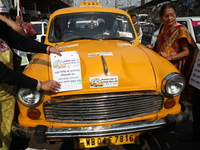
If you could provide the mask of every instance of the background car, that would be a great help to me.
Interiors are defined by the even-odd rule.
[[[181,25],[182,24],[187,27],[191,34],[199,49],[200,49],[200,17],[177,17],[176,21],[177,19],[177,23],[178,21]]]
[[[47,24],[48,26],[47,22],[43,21],[31,21],[31,24],[35,31],[36,31],[37,35],[36,36],[36,40],[43,43],[44,41],[47,28]]]

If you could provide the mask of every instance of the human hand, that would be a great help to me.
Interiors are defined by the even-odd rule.
[[[47,52],[48,54],[52,53],[59,54],[57,55],[62,56],[60,52],[62,52],[64,51],[60,48],[49,46],[47,48]]]
[[[173,58],[172,55],[168,55],[164,52],[160,52],[161,56],[162,56],[168,60],[170,61],[174,59]]]
[[[149,45],[146,45],[146,48],[153,49],[153,47],[150,43]]]
[[[49,81],[41,82],[40,90],[49,91],[54,92],[59,91],[59,90],[61,86],[61,84],[54,80],[47,80]]]

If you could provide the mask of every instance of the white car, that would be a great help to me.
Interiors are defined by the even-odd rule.
[[[43,21],[32,21],[31,24],[34,29],[36,32],[37,33],[36,40],[43,43],[45,38],[46,31],[47,27],[47,22]]]

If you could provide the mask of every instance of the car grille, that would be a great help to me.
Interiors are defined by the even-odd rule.
[[[55,122],[70,123],[96,123],[114,121],[125,119],[142,116],[158,112],[162,108],[163,100],[163,96],[156,92],[147,91],[143,92],[130,92],[110,93],[96,94],[73,96],[67,96],[55,97],[49,100],[44,103],[44,110],[45,116],[47,121]]]

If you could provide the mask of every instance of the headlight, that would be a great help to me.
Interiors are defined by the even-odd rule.
[[[42,91],[38,91],[35,89],[20,88],[18,91],[17,98],[22,104],[28,107],[34,107],[38,105],[42,102],[43,97],[43,93]]]
[[[184,78],[181,74],[177,73],[172,73],[168,75],[164,78],[162,85],[162,92],[168,97],[173,97],[178,95],[182,92],[184,88],[186,83],[185,84],[185,80]]]

